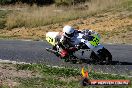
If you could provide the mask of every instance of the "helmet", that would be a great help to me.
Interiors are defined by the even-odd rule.
[[[75,32],[74,28],[70,27],[72,26],[67,25],[65,27],[64,25],[63,31],[64,35],[69,38],[74,36],[74,32]]]

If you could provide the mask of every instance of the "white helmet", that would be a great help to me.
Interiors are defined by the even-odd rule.
[[[63,27],[63,32],[65,36],[69,38],[74,36],[74,32],[75,32],[74,28],[70,27],[72,26],[67,25]]]

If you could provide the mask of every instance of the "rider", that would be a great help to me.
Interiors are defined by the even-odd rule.
[[[58,50],[59,49],[61,57],[63,58],[68,56],[68,51],[70,47],[75,47],[75,45],[79,44],[79,41],[77,39],[78,34],[80,33],[84,33],[88,35],[92,34],[90,33],[97,33],[92,31],[93,30],[85,30],[81,31],[77,30],[72,27],[68,25],[67,25],[63,27],[63,33],[59,42],[57,45]],[[77,49],[78,48],[73,48],[71,49],[76,51]]]

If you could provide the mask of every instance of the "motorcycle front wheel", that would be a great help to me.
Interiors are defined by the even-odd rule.
[[[111,64],[112,60],[112,56],[110,52],[105,48],[101,49],[97,52],[100,54],[97,54],[93,51],[91,52],[90,59],[92,59],[94,63],[97,63],[101,64],[99,63]]]

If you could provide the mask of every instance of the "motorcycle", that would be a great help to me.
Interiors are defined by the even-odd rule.
[[[63,59],[65,59],[66,62],[70,62],[69,61],[73,63],[81,62],[82,61],[86,61],[87,63],[90,62],[96,64],[110,64],[112,61],[112,56],[110,52],[101,44],[100,43],[100,38],[98,34],[94,34],[88,35],[85,33],[79,33],[77,37],[77,40],[80,42],[76,45],[75,46],[75,47],[74,47],[70,48],[68,52],[69,52],[68,57],[64,58],[60,58]],[[58,43],[61,37],[61,33],[59,32],[48,32],[46,35],[46,39],[48,43],[49,43],[54,47],[52,48],[46,48],[46,50],[52,53],[56,54],[56,56],[59,56],[60,54],[59,50],[55,47],[57,47],[57,43]],[[89,54],[86,53],[90,51],[91,52],[90,56],[88,58],[87,54],[88,56]],[[76,46],[78,49],[79,50],[75,50],[75,48]],[[77,55],[81,54],[80,55],[80,56]]]

